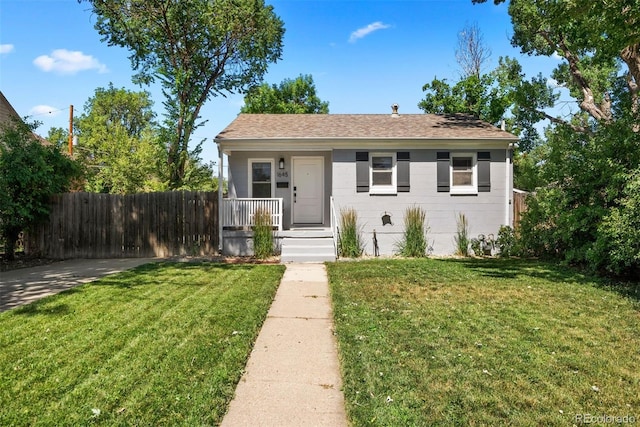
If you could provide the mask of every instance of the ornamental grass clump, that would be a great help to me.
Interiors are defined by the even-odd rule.
[[[341,214],[340,225],[339,252],[341,257],[355,258],[361,256],[363,252],[363,243],[361,234],[361,230],[358,225],[357,212],[352,208],[345,209],[341,209],[340,216]]]
[[[404,218],[404,233],[401,241],[396,244],[399,255],[406,257],[422,257],[426,256],[427,242],[426,236],[427,228],[425,228],[426,216],[426,212],[420,207],[415,206],[406,208]]]
[[[273,236],[271,220],[271,213],[269,210],[262,208],[258,208],[254,214],[253,238],[254,256],[259,259],[264,259],[268,258],[274,254],[273,243]]]
[[[454,237],[456,248],[455,254],[460,256],[467,257],[469,256],[469,247],[470,243],[469,232],[469,228],[468,221],[466,217],[463,213],[459,213],[457,221],[457,231]]]

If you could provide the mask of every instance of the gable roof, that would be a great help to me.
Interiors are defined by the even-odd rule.
[[[0,124],[4,124],[10,122],[12,118],[20,120],[20,117],[11,104],[10,104],[1,91],[0,92]]]
[[[386,139],[435,140],[470,140],[517,141],[517,137],[490,124],[466,115],[409,114],[405,115],[363,114],[241,114],[215,137],[215,142],[271,140],[298,140],[302,139],[329,140],[361,139],[365,140]]]

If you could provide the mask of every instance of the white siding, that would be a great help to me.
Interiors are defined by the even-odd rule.
[[[425,209],[429,230],[426,236],[435,255],[445,255],[454,253],[454,238],[456,231],[456,222],[458,213],[466,214],[469,225],[470,237],[476,237],[480,234],[493,234],[497,237],[498,228],[505,223],[505,211],[509,203],[506,198],[507,188],[511,183],[506,181],[505,162],[506,149],[477,150],[476,151],[491,151],[491,191],[474,195],[452,195],[448,193],[438,193],[436,183],[436,152],[441,150],[409,150],[411,158],[410,169],[411,188],[410,192],[393,195],[373,195],[356,192],[356,175],[355,152],[364,150],[335,150],[333,154],[333,195],[338,216],[341,208],[354,208],[358,211],[359,219],[365,244],[365,254],[373,255],[373,231],[376,231],[380,255],[392,255],[395,251],[395,245],[401,238],[404,226],[403,218],[406,208],[416,205]],[[382,225],[382,216],[386,213],[391,215],[392,225]],[[453,154],[457,150],[450,150]]]

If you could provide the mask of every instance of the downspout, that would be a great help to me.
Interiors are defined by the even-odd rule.
[[[219,141],[216,141],[216,146],[217,144],[219,158],[218,163],[219,167],[218,168],[218,234],[219,238],[218,251],[219,255],[222,255],[223,249],[223,166],[224,168],[223,159],[223,153]]]
[[[505,189],[506,187],[505,196],[505,219],[504,224],[508,226],[513,227],[512,220],[512,202],[513,186],[512,165],[511,167],[512,161],[511,157],[512,153],[513,143],[510,143],[506,150],[505,171]]]

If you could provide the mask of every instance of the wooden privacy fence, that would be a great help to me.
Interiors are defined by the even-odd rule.
[[[526,199],[529,193],[521,190],[513,190],[513,220],[514,228],[518,228],[519,226],[522,213],[526,212],[527,206]]]
[[[48,222],[42,224],[25,239],[27,253],[38,253],[45,257],[60,259],[75,258],[150,257],[163,257],[181,255],[205,256],[216,254],[218,246],[218,201],[216,192],[182,192],[145,193],[129,195],[119,195],[88,193],[68,193],[52,197],[51,210]]]

